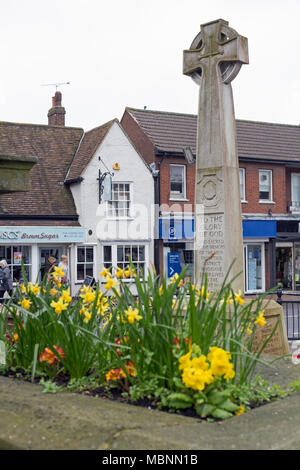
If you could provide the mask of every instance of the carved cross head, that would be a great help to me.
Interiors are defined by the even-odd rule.
[[[226,84],[230,83],[236,76],[240,69],[242,64],[249,64],[248,53],[248,39],[240,35],[233,29],[229,27],[227,21],[220,19],[201,25],[201,30],[192,42],[190,49],[184,51],[183,64],[183,73],[191,77],[199,84],[204,73],[211,73],[212,68],[219,70],[222,81]]]

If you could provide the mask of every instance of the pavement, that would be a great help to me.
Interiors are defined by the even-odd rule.
[[[100,451],[139,450],[300,450],[300,393],[295,393],[285,398],[254,409],[246,413],[221,422],[211,422],[122,403],[104,398],[93,397],[65,391],[54,394],[43,393],[40,385],[0,376],[0,450],[96,450]],[[276,362],[275,368],[263,368],[258,371],[262,377],[268,380],[270,384],[276,384],[287,388],[289,383],[300,377],[300,365],[294,365],[289,357]]]

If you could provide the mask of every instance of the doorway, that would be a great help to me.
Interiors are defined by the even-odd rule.
[[[52,264],[53,259],[51,259],[51,257],[55,259],[53,264],[58,265],[60,261],[63,249],[63,247],[43,247],[39,249],[40,253],[39,260],[40,260],[39,279],[41,281],[46,273],[50,268]]]
[[[281,283],[284,289],[293,289],[293,250],[292,246],[276,246],[276,284]]]

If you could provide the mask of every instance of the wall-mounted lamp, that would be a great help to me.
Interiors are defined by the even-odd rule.
[[[115,162],[117,163],[114,163],[112,168],[114,169],[112,170],[120,170],[120,166],[119,163]]]

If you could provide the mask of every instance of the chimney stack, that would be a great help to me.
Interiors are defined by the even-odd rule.
[[[48,112],[48,125],[55,126],[65,126],[65,115],[66,113],[65,108],[61,105],[62,99],[62,95],[60,91],[56,91],[55,95],[52,99],[52,107]]]

